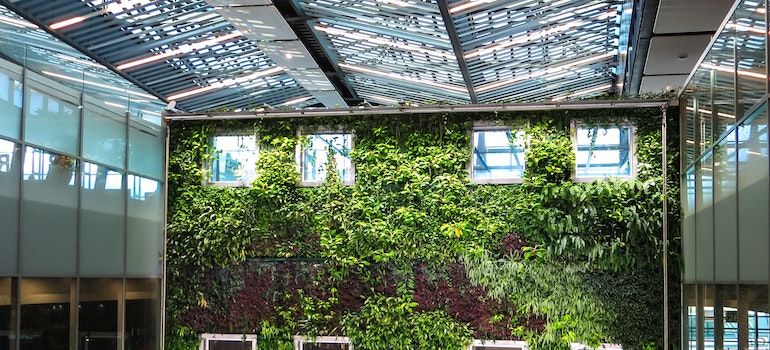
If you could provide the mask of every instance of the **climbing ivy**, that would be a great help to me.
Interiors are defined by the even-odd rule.
[[[571,340],[586,343],[619,342],[632,349],[660,342],[659,324],[642,316],[661,313],[662,290],[658,288],[662,253],[660,110],[639,110],[532,112],[485,114],[440,114],[172,123],[169,184],[168,275],[169,344],[182,349],[191,332],[256,333],[264,344],[277,348],[290,347],[291,334],[351,336],[356,348],[431,349],[464,348],[471,338],[525,339],[535,348],[565,348]],[[637,133],[635,149],[639,172],[635,179],[608,179],[579,183],[571,181],[575,160],[570,131],[573,119],[586,125],[607,126],[634,123]],[[522,125],[528,141],[523,184],[480,185],[470,182],[467,165],[470,159],[471,125],[477,120],[496,120],[502,125]],[[300,187],[295,154],[304,142],[298,131],[313,132],[314,128],[343,129],[354,132],[354,147],[349,153],[355,165],[355,185],[343,185],[331,163],[322,186]],[[256,180],[249,186],[234,188],[202,185],[211,152],[208,139],[218,132],[244,131],[258,135],[260,148]],[[669,151],[669,219],[671,252],[677,252],[677,153]],[[614,294],[602,291],[602,285],[621,286],[625,283],[639,287]],[[623,308],[633,309],[637,320],[623,318]],[[630,284],[627,276],[639,277]]]

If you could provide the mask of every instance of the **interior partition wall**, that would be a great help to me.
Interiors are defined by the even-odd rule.
[[[682,185],[681,190],[683,210],[682,235],[684,271],[683,276],[683,349],[770,349],[770,303],[768,292],[770,277],[770,166],[768,155],[768,87],[767,54],[768,25],[766,1],[739,0],[735,3],[720,32],[690,78],[682,99]]]
[[[0,26],[0,183],[0,350],[17,349],[157,349],[161,347],[162,288],[163,266],[165,131],[160,120],[163,104],[153,97],[130,88],[112,73],[53,39],[41,39],[42,32],[2,22]],[[73,64],[57,64],[53,58]]]

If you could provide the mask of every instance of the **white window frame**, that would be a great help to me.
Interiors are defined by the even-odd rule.
[[[212,166],[214,159],[210,159],[204,166],[206,176],[203,180],[206,185],[216,186],[237,187],[243,187],[250,186],[256,177],[246,181],[217,181],[213,180],[213,172],[214,170]],[[209,142],[211,142],[212,155],[217,150],[213,145],[215,137],[254,137],[255,145],[255,151],[254,170],[256,174],[256,162],[259,158],[260,152],[259,140],[258,135],[252,132],[233,132],[229,133],[217,133],[212,136]]]
[[[524,155],[521,166],[522,170],[522,174],[518,177],[500,178],[492,178],[488,179],[475,177],[475,169],[477,157],[475,149],[475,133],[478,131],[509,131],[516,133],[524,129],[524,125],[505,125],[500,122],[488,121],[476,121],[473,125],[470,135],[471,158],[468,165],[468,172],[472,183],[481,184],[506,184],[523,183],[524,172],[526,171],[525,165],[526,161],[526,153],[529,143],[529,139],[528,138],[524,140],[524,146],[522,152]]]
[[[628,128],[630,133],[629,142],[629,175],[616,175],[608,176],[586,175],[581,176],[579,172],[580,170],[577,157],[578,153],[578,133],[581,128],[590,128],[586,123],[579,121],[573,121],[571,128],[571,136],[573,143],[573,151],[575,155],[575,165],[572,178],[574,182],[589,182],[600,179],[616,178],[621,179],[636,179],[637,171],[636,146],[637,130],[633,123],[627,122],[619,123],[615,125],[609,125],[606,127],[599,127],[600,129],[617,128]]]
[[[302,137],[316,135],[333,134],[350,135],[350,147],[349,151],[354,149],[355,145],[355,134],[353,131],[344,129],[344,128],[340,126],[336,128],[319,127],[311,131],[305,127],[298,128],[297,137],[301,139]],[[300,175],[300,185],[309,187],[322,185],[326,178],[309,181],[304,180],[305,161],[304,163],[305,146],[302,142],[298,142],[297,145],[295,157],[296,159],[297,169]],[[342,185],[353,185],[355,182],[355,165],[351,158],[349,172],[350,175],[348,180],[342,179]]]
[[[583,344],[577,343],[570,343],[571,350],[623,350],[623,346],[619,344],[603,343],[597,348],[594,348]]]
[[[252,344],[251,350],[257,350],[257,334],[219,334],[205,333],[201,335],[201,342],[199,346],[199,350],[211,350],[209,345],[211,340],[218,341],[243,342],[250,341]]]
[[[505,348],[503,349],[517,348],[521,350],[528,350],[528,346],[525,341],[503,340],[488,340],[474,339],[469,348],[469,350],[475,350],[479,347],[492,348]]]
[[[295,350],[309,350],[305,348],[305,344],[349,344],[349,350],[355,350],[349,338],[348,337],[328,336],[324,336],[310,337],[306,336],[296,335],[294,338],[294,346]]]

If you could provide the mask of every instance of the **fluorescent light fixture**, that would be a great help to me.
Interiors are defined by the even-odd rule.
[[[604,90],[609,90],[612,86],[612,84],[606,84],[608,85],[604,85],[579,91],[573,93],[568,95],[553,98],[552,102],[553,101],[558,101],[563,100],[569,97],[579,96],[588,94]]]
[[[26,21],[16,19],[8,17],[2,16],[0,16],[0,22],[2,22],[19,27],[33,28],[37,30],[38,26],[33,24]]]
[[[200,94],[209,91],[231,86],[236,85],[251,80],[274,74],[285,70],[281,67],[273,67],[249,75],[237,78],[229,79],[213,83],[213,84],[184,92],[168,96],[166,100],[177,100]]]
[[[285,102],[280,104],[282,106],[289,106],[303,102],[311,99],[313,97],[302,97],[300,98],[296,98]]]
[[[763,35],[765,32],[763,28],[759,28],[732,23],[727,23],[726,27],[734,29],[737,31],[742,31],[754,33],[758,34]]]
[[[69,56],[64,54],[56,54],[55,56],[61,59],[80,64],[96,68],[106,68],[100,64],[82,59],[74,57]]]
[[[126,108],[127,106],[112,102],[107,101],[103,101],[105,105],[121,108]]]
[[[737,117],[734,115],[721,112],[718,112],[717,115],[726,118],[734,119]],[[714,112],[711,110],[703,109],[699,108],[698,112],[705,114],[710,115]],[[690,111],[694,111],[695,109],[689,106],[685,108]]]
[[[374,95],[368,94],[370,95],[366,95],[367,98],[374,101],[378,101],[394,105],[398,103],[398,100],[378,95]]]
[[[587,24],[589,22],[578,20],[538,32],[529,34],[529,33],[522,34],[506,42],[501,43],[467,53],[464,57],[468,59],[475,57],[479,57],[486,54],[505,49],[521,44],[547,37],[558,33],[564,31]]]
[[[355,66],[343,63],[339,63],[340,67],[359,72],[402,81],[435,87],[463,94],[468,94],[467,89],[461,88],[443,83],[421,80],[405,76],[397,75],[399,74],[378,71],[362,67]]]
[[[586,64],[601,60],[602,59],[614,56],[616,52],[609,52],[599,55],[590,57],[558,66],[535,72],[518,77],[481,86],[476,89],[476,92],[483,92],[503,86],[509,85],[517,82],[553,74],[572,67]]]
[[[475,7],[486,4],[495,2],[498,0],[472,0],[460,5],[454,6],[449,9],[449,12],[453,14],[454,13],[466,10]]]
[[[181,45],[176,49],[165,52],[161,54],[155,55],[118,65],[115,69],[122,70],[131,68],[170,57],[191,52],[191,51],[200,49],[217,44],[224,41],[238,37],[242,35],[238,30],[225,35],[196,43]]]
[[[383,39],[379,37],[329,27],[319,26],[315,26],[315,29],[329,34],[367,42],[382,45],[393,47],[415,52],[423,53],[443,59],[456,59],[454,54],[447,51],[442,51],[427,49],[423,47],[414,45],[406,44],[391,40]]]
[[[158,99],[155,96],[121,88],[99,83],[77,78],[51,72],[46,71],[42,71],[43,74],[62,79],[73,81],[80,83],[99,87],[132,95],[140,96],[151,99],[156,100]]]
[[[700,66],[707,69],[712,69],[723,72],[730,73],[735,73],[735,70],[731,67],[723,67],[708,63],[704,63]],[[767,76],[763,74],[745,71],[739,70],[737,72],[738,75],[759,79],[767,79]]]
[[[85,21],[86,17],[84,16],[77,16],[79,17],[74,17],[66,20],[54,23],[50,25],[50,28],[55,30],[59,29],[78,23]]]
[[[156,116],[160,117],[162,115],[159,113],[143,109],[140,110],[140,111],[145,114],[149,115]]]

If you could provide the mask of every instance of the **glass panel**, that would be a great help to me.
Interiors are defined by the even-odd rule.
[[[65,350],[69,349],[70,317],[70,300],[71,280],[67,278],[22,278],[20,288],[21,309],[20,340],[21,345],[20,350]]]
[[[7,350],[11,349],[11,341],[16,339],[13,335],[14,327],[11,326],[15,323],[11,319],[13,314],[11,308],[13,298],[12,297],[12,283],[11,278],[0,278],[0,350]]]
[[[118,334],[118,322],[119,318],[118,305],[122,301],[123,279],[89,279],[80,279],[78,313],[78,341],[80,349],[90,349],[106,350],[117,349],[120,341]]]
[[[25,133],[26,141],[61,152],[72,154],[77,154],[79,140],[79,125],[80,121],[79,110],[75,101],[65,101],[59,97],[47,94],[41,91],[56,91],[42,86],[38,88],[28,88],[25,96],[26,100]]]
[[[256,136],[252,135],[239,135],[237,136],[217,136],[213,138],[214,157],[210,166],[210,176],[209,180],[215,182],[228,181],[251,182],[256,176],[256,167],[257,155]]]
[[[21,69],[2,60],[0,64],[4,69],[0,69],[0,135],[7,136],[16,139],[20,139],[21,121],[21,112],[23,91],[23,87],[21,81]]]
[[[153,177],[157,179],[162,179],[165,165],[164,163],[165,145],[163,133],[159,129],[149,127],[132,122],[129,131],[129,147],[130,151],[129,162],[129,170],[149,177]]]
[[[682,239],[684,262],[684,281],[691,282],[696,281],[695,274],[696,269],[695,228],[695,213],[696,181],[694,168],[690,168],[686,173],[681,196],[683,208],[682,233],[683,237]]]
[[[696,227],[697,231],[695,239],[696,245],[696,278],[700,281],[709,281],[713,280],[714,274],[714,255],[713,200],[713,181],[712,158],[710,154],[699,163],[696,182]]]
[[[125,350],[131,350],[160,349],[160,280],[156,279],[126,279],[125,325],[125,335],[126,333]]]
[[[766,32],[765,12],[757,10],[757,2],[753,0],[743,0],[739,4],[731,20],[727,25],[734,30],[738,67],[738,76],[737,74],[739,97],[739,117],[743,116],[751,107],[759,102],[766,92],[767,74],[767,64],[765,60]]]
[[[696,301],[697,297],[696,289],[696,285],[692,284],[687,285],[683,285],[683,298],[682,302],[683,318],[683,323],[682,336],[685,343],[686,344],[684,348],[689,350],[693,350],[697,349],[697,305]]]
[[[738,242],[737,229],[738,225],[737,216],[737,162],[735,146],[735,131],[730,136],[714,148],[714,241],[716,249],[714,254],[715,264],[715,281],[738,281]]]
[[[477,179],[502,180],[511,179],[520,179],[523,174],[525,161],[524,156],[525,141],[523,131],[514,132],[510,130],[474,130],[473,137],[472,178]]]
[[[709,348],[714,342],[714,321],[713,323],[714,315],[714,285],[699,285],[700,293],[699,298],[701,299],[698,305],[699,314],[697,318],[699,324],[698,325],[703,335],[703,342],[705,346],[700,348],[703,349]]]
[[[250,340],[246,341],[222,340],[208,340],[208,350],[249,350],[253,349],[253,341]]]
[[[696,154],[698,151],[696,143],[697,143],[695,129],[695,125],[694,121],[697,114],[696,110],[698,102],[697,98],[690,96],[687,100],[686,115],[684,119],[685,123],[683,127],[684,151],[683,155],[684,159],[684,165],[687,166],[692,165],[696,158]]]
[[[128,189],[129,193],[127,227],[127,265],[126,269],[129,276],[146,277],[155,277],[161,274],[163,226],[164,211],[162,185],[157,181],[134,175],[128,175]]]
[[[352,161],[348,153],[352,148],[352,134],[347,133],[329,134],[321,134],[309,135],[307,142],[304,148],[302,162],[302,182],[308,182],[315,183],[324,181],[326,177],[327,167],[329,160],[329,155],[333,153],[333,159],[341,180],[347,182],[353,180],[352,170]]]
[[[738,348],[743,349],[766,349],[770,338],[770,314],[768,314],[768,289],[767,285],[739,285],[738,289],[739,293],[737,315],[737,322]]]
[[[713,319],[706,319],[706,329],[713,329],[713,342],[715,349],[737,349],[738,329],[736,314],[738,303],[737,285],[730,284],[726,285],[714,285],[714,298]]]
[[[20,146],[12,142],[0,139],[0,242],[4,242],[0,245],[0,275],[15,275],[17,271],[18,228],[19,210],[19,196],[20,174],[19,168],[21,167]]]
[[[581,178],[592,177],[631,176],[632,155],[631,150],[632,135],[631,128],[627,127],[611,127],[607,128],[597,127],[578,127],[576,138],[577,149],[576,158],[577,168],[576,177]]]
[[[78,207],[78,198],[74,174],[78,161],[68,156],[51,153],[27,146],[24,158],[23,181],[21,253],[21,273],[25,275],[40,276],[53,276],[74,275],[76,270],[76,247]]]
[[[100,162],[110,166],[122,169],[126,167],[125,161],[126,141],[126,131],[125,114],[121,114],[119,110],[108,109],[107,107],[101,108],[94,104],[85,102],[84,119],[83,142],[83,157],[87,159]]]
[[[125,244],[125,221],[126,193],[122,187],[123,175],[118,171],[87,162],[83,162],[80,221],[79,272],[81,276],[89,276],[114,277],[123,276],[124,272]]]
[[[738,194],[739,204],[738,209],[739,235],[739,272],[741,281],[768,281],[768,252],[770,248],[768,214],[770,210],[768,206],[770,189],[768,185],[769,178],[768,167],[767,111],[764,107],[737,129],[738,146]]]

